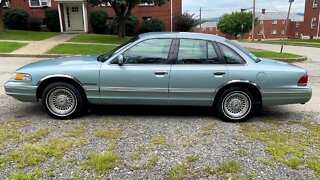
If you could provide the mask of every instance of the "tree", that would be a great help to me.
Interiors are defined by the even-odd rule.
[[[243,36],[243,34],[248,33],[252,28],[252,13],[250,12],[233,12],[230,14],[224,14],[219,20],[217,26],[220,31],[231,36],[236,37],[238,36],[236,35],[241,35],[242,38]],[[258,24],[258,18],[256,18],[255,23],[255,25]]]
[[[184,13],[181,16],[177,17],[177,18],[175,22],[175,26],[177,30],[177,31],[184,32],[188,32],[192,31],[195,26],[199,24],[198,19],[197,21],[194,17],[194,14]]]
[[[10,1],[8,0],[0,0],[0,34],[3,34],[5,30],[4,23],[3,18],[4,20],[3,15],[3,7],[7,1]]]
[[[118,23],[118,37],[121,38],[125,38],[125,25],[131,14],[132,9],[139,4],[144,3],[153,4],[159,6],[161,6],[165,4],[166,2],[166,0],[88,0],[88,2],[94,5],[105,4],[110,4],[114,11],[117,17]]]

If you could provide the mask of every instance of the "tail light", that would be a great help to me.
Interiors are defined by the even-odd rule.
[[[308,82],[308,75],[305,75],[301,77],[298,82],[298,86],[306,86]]]

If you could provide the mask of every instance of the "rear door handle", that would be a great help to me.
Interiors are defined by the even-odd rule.
[[[227,74],[224,72],[217,72],[213,73],[215,76],[221,76]]]
[[[156,75],[165,75],[169,73],[166,71],[157,71],[153,73]]]

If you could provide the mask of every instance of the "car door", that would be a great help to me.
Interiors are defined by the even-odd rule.
[[[168,62],[172,41],[172,39],[150,39],[138,43],[132,47],[129,48],[122,53],[123,59],[123,64],[121,65],[112,62],[109,64],[103,65],[100,72],[100,94],[101,102],[105,104],[140,104],[163,105],[168,105],[168,88],[170,68],[171,65]]]
[[[179,41],[175,59],[175,63],[172,64],[169,85],[169,105],[195,105],[208,106],[212,105],[213,96],[217,89],[226,81],[228,74],[227,68],[221,57],[218,53],[216,43],[211,41],[191,39],[180,39]]]

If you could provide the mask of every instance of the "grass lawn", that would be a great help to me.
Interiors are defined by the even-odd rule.
[[[32,31],[14,30],[6,30],[5,34],[1,34],[0,37],[1,40],[17,40],[34,41],[42,40],[53,37],[59,34],[60,33],[54,32],[40,32]]]
[[[285,40],[283,41],[285,45],[290,45],[301,46],[316,47],[320,48],[320,39],[293,39],[291,40]],[[280,40],[268,40],[264,41],[257,42],[260,43],[277,44],[281,44],[283,42]]]
[[[128,41],[130,38],[131,37],[127,37],[124,39],[118,39],[118,36],[116,35],[108,35],[90,34],[81,34],[70,40],[68,41],[73,42],[90,43],[98,43],[115,44],[121,44]]]
[[[260,51],[251,51],[254,55],[261,58],[265,58],[284,59],[296,58],[300,58],[301,56],[293,54],[287,53],[281,53],[270,51],[262,51],[258,50]]]
[[[82,44],[61,44],[54,47],[46,53],[53,54],[102,54],[110,51],[116,47],[118,46],[114,45],[100,45]]]
[[[22,43],[10,42],[0,42],[0,52],[3,53],[9,53],[26,45],[26,43]]]

